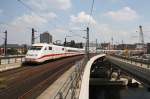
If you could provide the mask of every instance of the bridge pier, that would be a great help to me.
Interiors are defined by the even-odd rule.
[[[139,83],[134,79],[130,77],[128,79],[128,86],[131,87],[139,87]]]
[[[110,80],[114,71],[112,67],[112,65],[109,61],[108,65],[108,69],[109,69],[108,71],[109,73],[108,77]]]
[[[121,73],[120,69],[118,69],[117,74],[118,74],[116,80],[119,80],[121,75]]]
[[[112,69],[111,67],[110,70],[109,78],[110,80],[114,71],[113,67]]]
[[[109,73],[110,71],[109,75],[109,79],[114,78],[116,79],[114,80],[119,80],[121,76],[121,70],[116,68],[112,68],[114,67],[112,65],[114,64],[109,63]],[[113,76],[114,76],[114,77],[113,78]]]

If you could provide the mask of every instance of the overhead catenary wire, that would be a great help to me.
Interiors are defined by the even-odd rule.
[[[35,14],[40,17],[39,17],[44,18],[44,17],[38,14],[37,11],[36,11],[27,4],[23,2],[22,0],[18,0],[23,6],[26,7],[29,11],[33,12]],[[58,26],[54,22],[53,23],[51,22],[51,26],[53,26],[54,28],[58,28]],[[54,20],[59,22],[59,23],[61,22],[61,23],[67,23],[64,21],[57,18],[57,19]],[[62,17],[62,16],[61,16]],[[63,18],[62,19],[63,19]]]
[[[95,0],[92,0],[92,4],[90,9],[90,13],[88,21],[87,27],[89,27],[93,13],[93,11]]]
[[[18,0],[20,3],[30,11],[42,18],[44,17],[40,15],[36,12],[36,11],[27,4],[22,1],[24,0]],[[50,26],[51,24],[53,27],[54,28],[59,28],[57,25],[51,22]],[[60,24],[60,22],[63,23],[67,23],[65,22],[61,22],[64,20],[59,20],[58,18],[54,21],[58,21]],[[63,29],[67,30],[66,31],[71,29],[68,29],[68,27],[63,27]],[[61,15],[61,17],[62,17],[62,16]],[[64,25],[63,24],[63,26],[64,26]]]
[[[30,10],[31,11],[32,10],[33,12],[33,9],[22,1],[23,0],[16,0],[19,2],[24,6]]]
[[[21,0],[16,0],[19,2],[26,8],[30,11],[34,13],[32,14],[34,14],[42,18],[44,18],[44,17],[40,15],[33,9],[28,5]],[[52,25],[55,29],[56,28],[56,24],[52,23],[51,22],[51,27]]]
[[[40,15],[33,9],[28,5],[21,0],[16,0],[19,2],[26,8],[31,12],[41,18],[45,18],[44,17]],[[56,27],[56,25],[51,23],[51,27],[52,25],[55,29]],[[40,37],[41,36],[36,36],[38,37],[33,37],[33,39],[36,39]],[[36,30],[36,32],[40,32],[38,31]]]
[[[12,24],[9,22],[0,21],[0,25],[7,26],[8,27],[12,26],[10,27],[16,27],[19,28],[13,24]],[[2,16],[6,17],[10,19],[13,19],[11,18],[15,16],[13,16],[8,14],[9,13],[3,12]]]
[[[19,27],[14,24],[11,24],[0,21],[0,25],[1,25],[7,28],[11,29],[13,26],[13,28],[17,28]],[[28,27],[27,27],[23,29],[30,30],[32,29]]]
[[[17,28],[19,27],[15,25],[17,24],[13,24],[12,22],[6,22],[0,21],[0,25],[4,25],[2,26],[9,28],[15,27],[13,28]],[[10,19],[13,19],[11,18],[15,16],[12,16],[6,13],[2,13]],[[29,26],[25,28],[25,29],[29,29]]]

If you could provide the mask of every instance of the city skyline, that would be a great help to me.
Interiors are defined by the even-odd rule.
[[[46,31],[50,32],[53,36],[55,40],[60,40],[63,42],[66,35],[75,36],[67,38],[69,40],[73,39],[84,42],[86,40],[82,38],[86,33],[82,30],[86,29],[90,17],[90,41],[95,41],[96,37],[100,43],[104,42],[111,42],[111,38],[113,37],[114,43],[118,43],[123,41],[126,43],[139,43],[139,25],[143,25],[144,36],[145,42],[150,42],[149,37],[150,39],[150,18],[149,20],[150,14],[146,12],[150,9],[149,5],[150,1],[146,0],[108,0],[95,0],[93,12],[93,16],[90,16],[90,9],[92,0],[10,0],[1,0],[0,7],[0,44],[3,44],[4,40],[2,39],[4,36],[3,32],[6,30],[8,31],[8,43],[31,44],[31,30],[33,27],[37,31],[36,36],[38,36],[42,33]],[[77,36],[74,35],[80,35],[81,39]]]

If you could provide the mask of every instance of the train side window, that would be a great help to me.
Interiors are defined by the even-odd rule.
[[[47,50],[47,46],[46,48],[43,50]]]
[[[52,50],[52,47],[49,47],[49,50]]]

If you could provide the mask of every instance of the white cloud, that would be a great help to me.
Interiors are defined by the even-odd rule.
[[[50,9],[50,10],[54,8],[55,9],[60,9],[65,10],[71,7],[71,0],[28,0],[27,3],[32,7],[34,8],[32,9],[36,9],[45,10]]]
[[[132,9],[129,7],[125,7],[117,11],[110,11],[106,13],[105,14],[105,15],[110,17],[115,20],[120,21],[130,21],[135,19],[139,17],[139,16],[136,11]]]
[[[47,23],[51,20],[57,17],[55,13],[50,13],[52,12],[46,14],[46,13],[40,15],[40,16],[33,13],[29,15],[24,15],[20,17],[19,17],[12,22],[11,24],[21,27],[32,26],[33,28],[33,26],[37,27],[42,26],[42,25]]]
[[[120,43],[120,45],[123,39],[124,43],[134,43],[139,41],[137,39],[133,39],[132,36],[136,29],[125,29],[127,30],[121,29],[118,27],[118,29],[114,28],[110,24],[106,24],[102,23],[101,24],[97,23],[97,26],[96,24],[94,31],[96,31],[91,34],[90,32],[91,36],[91,38],[95,38],[94,39],[96,38],[100,40],[100,42],[111,42],[111,38],[113,37],[114,41],[112,41],[116,44]]]
[[[46,18],[44,19],[50,20],[56,18],[58,16],[54,13],[50,12],[49,13],[45,13],[41,14],[41,17]]]
[[[57,28],[51,31],[54,33],[66,33],[66,30],[63,28]]]
[[[6,28],[8,31],[9,32],[8,35],[9,42],[14,43],[25,43],[30,44],[31,34],[30,36],[31,32],[31,28],[35,28],[37,30],[44,28],[49,22],[57,17],[54,13],[49,13],[45,14],[47,13],[42,14],[39,16],[33,13],[29,14],[26,14],[19,17],[18,17],[8,24],[11,24],[8,26],[6,26]],[[39,30],[38,32],[35,34],[39,34]],[[40,32],[42,32],[41,30]],[[16,38],[17,36],[17,40]]]
[[[45,23],[48,21],[44,19],[39,16],[33,14],[31,15],[24,15],[20,17],[19,17],[12,23],[15,25],[20,25],[18,24],[23,25],[42,25],[40,24]]]
[[[79,23],[85,23],[86,25],[89,21],[90,19],[91,24],[96,24],[96,23],[95,19],[91,16],[87,14],[85,14],[87,13],[83,11],[77,14],[79,15],[76,16],[72,15],[70,16],[71,20],[72,23],[79,24],[77,23],[81,24]]]
[[[57,40],[61,40],[61,43],[65,42],[64,41],[64,39],[67,32],[68,34],[68,30],[63,28],[64,27],[57,27],[59,28],[50,29],[49,31],[53,36],[53,42],[55,42]]]
[[[97,26],[97,30],[104,33],[112,33],[112,31],[110,25],[106,24],[98,24]]]

